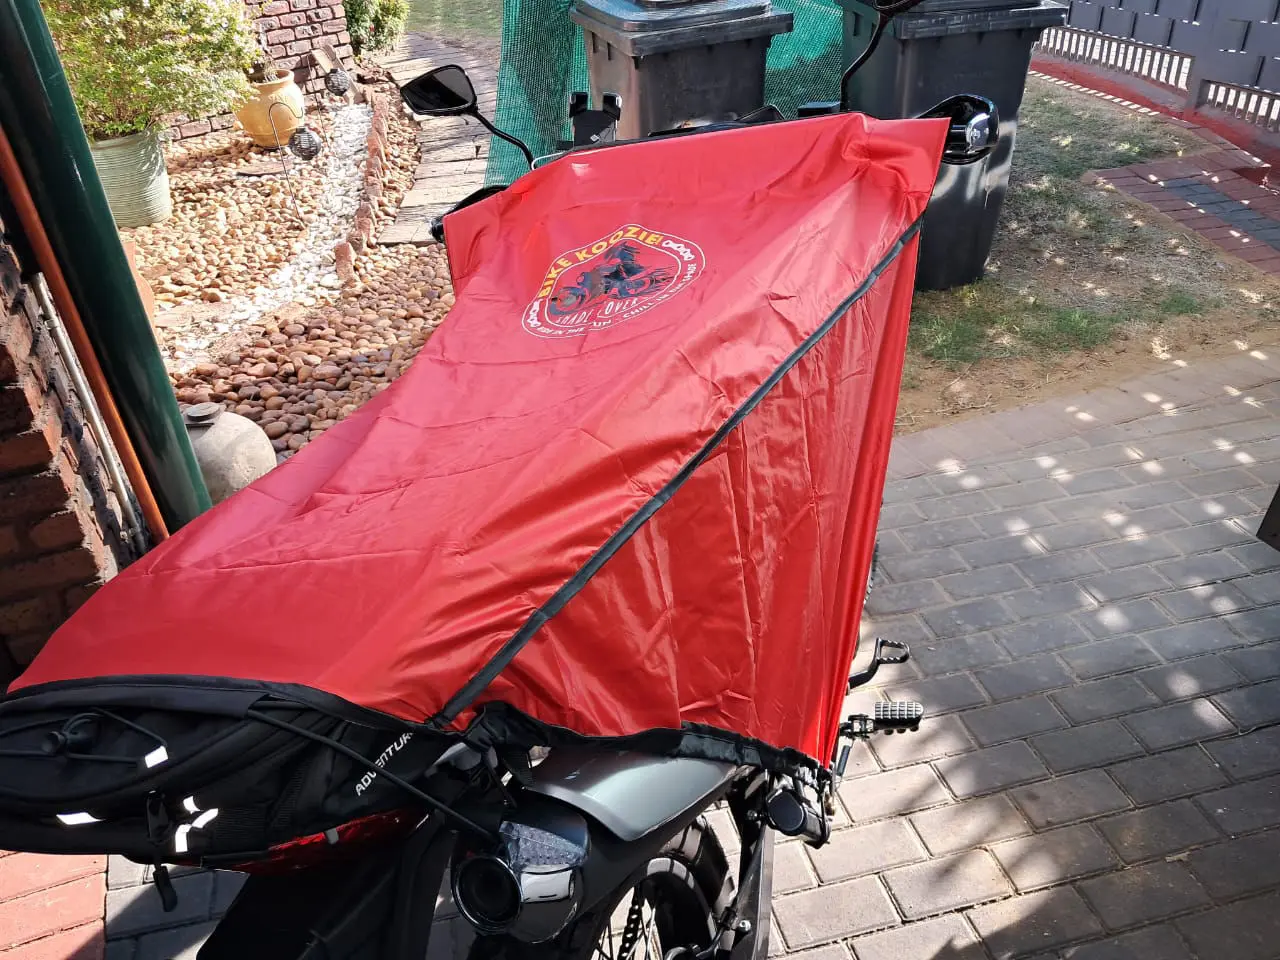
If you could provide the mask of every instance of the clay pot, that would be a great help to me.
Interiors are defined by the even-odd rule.
[[[275,80],[252,83],[255,95],[234,112],[236,119],[258,146],[270,149],[286,146],[292,134],[304,123],[305,105],[302,90],[297,86],[292,71],[279,70]]]

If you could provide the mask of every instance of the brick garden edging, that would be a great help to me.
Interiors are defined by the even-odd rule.
[[[395,210],[391,205],[380,203],[383,197],[387,170],[387,140],[390,105],[388,95],[382,92],[370,91],[366,96],[372,110],[371,126],[366,142],[366,156],[361,198],[350,233],[334,247],[335,270],[344,284],[354,283],[355,279],[354,266],[355,260],[374,240],[376,227],[384,206],[389,208],[390,215],[394,216]]]

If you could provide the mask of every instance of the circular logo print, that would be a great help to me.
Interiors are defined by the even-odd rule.
[[[577,336],[611,327],[640,315],[670,300],[697,279],[706,264],[701,249],[690,241],[634,224],[619,228],[610,235],[558,257],[547,272],[539,292],[524,314],[523,327],[538,337],[553,338]]]

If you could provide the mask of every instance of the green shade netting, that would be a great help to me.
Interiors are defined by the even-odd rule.
[[[582,31],[568,16],[574,0],[504,0],[496,124],[529,144],[536,157],[554,152],[558,140],[570,137],[567,115],[569,93],[590,89]],[[836,99],[844,63],[842,48],[842,9],[833,0],[772,0],[775,10],[793,12],[794,31],[774,37],[767,58],[765,102],[774,104],[787,116],[794,116],[797,106],[808,101]],[[493,137],[487,173],[488,183],[510,183],[528,169],[518,149]]]

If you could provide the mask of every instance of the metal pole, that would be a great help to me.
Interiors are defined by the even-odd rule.
[[[210,500],[186,432],[149,322],[94,167],[72,97],[37,0],[0,0],[0,124],[8,138],[85,328],[94,347],[128,433],[169,529],[177,529],[210,507]]]
[[[124,469],[117,455],[111,438],[62,321],[51,300],[43,274],[36,276],[34,288],[46,326],[64,360],[73,390],[77,397],[101,455],[120,509],[123,528],[139,556],[147,551],[147,542],[143,527],[134,508],[132,492],[124,474]]]

